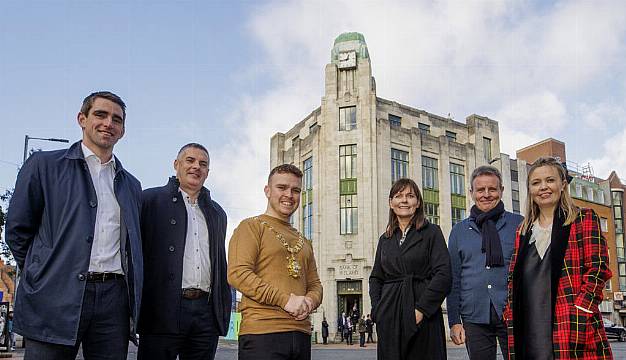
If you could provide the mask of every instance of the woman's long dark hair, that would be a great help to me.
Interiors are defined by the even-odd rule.
[[[399,178],[392,186],[389,195],[389,201],[398,193],[404,190],[407,186],[410,187],[413,192],[417,197],[418,205],[415,213],[411,219],[409,226],[415,226],[415,228],[421,227],[425,221],[424,207],[422,195],[417,184],[412,179],[404,178]],[[389,209],[389,218],[385,233],[386,238],[390,238],[399,226],[398,218],[391,207]]]

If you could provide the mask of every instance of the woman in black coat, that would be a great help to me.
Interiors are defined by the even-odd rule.
[[[369,279],[372,308],[372,318],[377,325],[378,335],[378,360],[428,359],[433,360],[446,359],[445,333],[441,305],[451,289],[451,271],[449,255],[445,241],[439,226],[430,223],[425,219],[423,200],[418,187],[414,181],[409,179],[400,179],[392,186],[389,197],[389,220],[386,231],[379,239],[374,265]]]

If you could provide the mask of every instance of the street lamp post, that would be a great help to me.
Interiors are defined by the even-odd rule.
[[[65,139],[57,138],[50,138],[30,137],[29,135],[25,135],[24,147],[23,158],[23,163],[25,162],[28,156],[28,144],[29,140],[40,140],[45,141],[56,142],[69,143],[69,140]]]

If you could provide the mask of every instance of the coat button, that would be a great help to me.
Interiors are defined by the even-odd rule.
[[[95,208],[97,205],[97,203],[95,201],[91,200],[90,202],[89,200],[89,205],[91,208]]]
[[[170,244],[169,249],[170,252],[174,252],[175,248],[172,244],[171,246]]]
[[[78,277],[77,275],[79,281],[84,281],[86,277],[85,276],[85,275],[81,273],[82,274],[78,274]]]
[[[177,224],[176,223],[176,220],[173,218],[170,219],[170,224],[173,225]]]
[[[172,200],[172,202],[177,202],[178,198],[177,200],[177,197],[173,197]]]
[[[94,236],[90,235],[86,237],[86,242],[91,243],[92,243],[93,239],[93,237]]]

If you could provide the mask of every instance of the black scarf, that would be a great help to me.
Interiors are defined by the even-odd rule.
[[[482,242],[482,252],[486,254],[486,262],[485,266],[492,267],[499,267],[504,266],[504,261],[501,242],[496,226],[496,221],[505,211],[503,202],[499,200],[499,203],[492,209],[486,212],[479,210],[476,205],[472,206],[470,219],[471,217],[479,228],[481,232]]]

